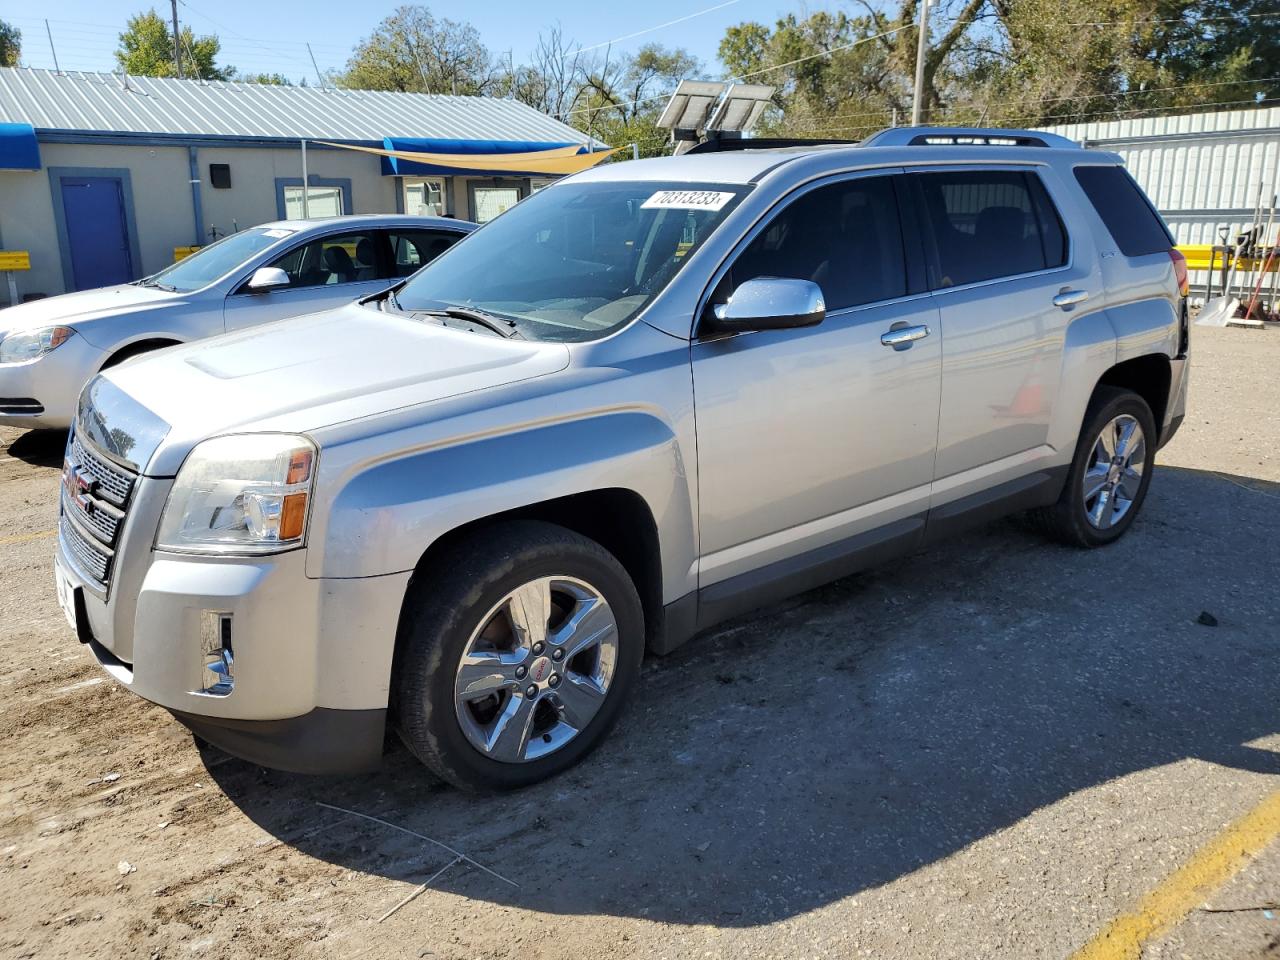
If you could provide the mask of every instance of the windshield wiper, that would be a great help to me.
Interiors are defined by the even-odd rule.
[[[438,312],[438,314],[475,323],[488,329],[506,338],[520,337],[518,326],[515,321],[484,311],[468,307],[450,306]]]
[[[163,290],[167,292],[178,292],[178,288],[168,284],[163,283],[154,279],[150,278],[138,281],[138,285],[144,287],[151,287]]]

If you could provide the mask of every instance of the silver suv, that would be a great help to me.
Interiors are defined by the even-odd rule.
[[[68,446],[56,567],[57,590],[78,637],[115,680],[170,710],[206,740],[259,763],[300,771],[357,770],[378,763],[388,722],[429,769],[463,788],[515,788],[568,768],[602,740],[635,687],[644,652],[665,653],[712,624],[1011,511],[1030,511],[1049,535],[1084,548],[1111,544],[1132,525],[1150,486],[1155,454],[1184,418],[1188,335],[1185,267],[1159,217],[1116,158],[1043,133],[914,128],[887,131],[858,146],[711,153],[607,165],[553,185],[486,225],[398,287],[339,309],[167,351],[105,372],[85,389]]]

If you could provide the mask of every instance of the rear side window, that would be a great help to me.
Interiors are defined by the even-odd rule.
[[[741,254],[722,284],[725,294],[745,281],[759,277],[781,277],[811,280],[822,289],[828,311],[905,296],[907,287],[902,237],[894,185],[887,176],[844,181],[813,189],[784,208]]]
[[[1020,171],[940,171],[914,175],[922,202],[923,212],[934,242],[937,274],[930,279],[936,289],[1040,271],[1065,264],[1068,247],[1061,221],[1037,175]]]
[[[1131,257],[1167,252],[1174,244],[1173,238],[1159,216],[1136,183],[1121,166],[1081,166],[1074,169],[1076,178],[1108,230],[1122,254]]]

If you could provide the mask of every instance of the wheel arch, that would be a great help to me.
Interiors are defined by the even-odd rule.
[[[108,356],[99,369],[105,370],[134,357],[155,350],[182,344],[184,341],[171,336],[141,336],[116,346]]]
[[[1172,380],[1172,365],[1169,357],[1162,353],[1150,353],[1119,362],[1103,372],[1094,389],[1095,394],[1098,387],[1107,386],[1129,390],[1140,396],[1151,409],[1159,436],[1157,440],[1162,439],[1166,427],[1165,418],[1169,403]]]

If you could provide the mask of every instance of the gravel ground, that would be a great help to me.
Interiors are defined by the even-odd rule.
[[[56,606],[49,569],[61,438],[0,430],[0,891],[0,957],[506,958],[659,957],[1066,957],[1228,824],[1280,787],[1280,677],[1275,669],[1280,607],[1274,579],[1280,533],[1280,331],[1195,330],[1191,416],[1162,458],[1143,516],[1121,544],[1091,553],[1051,546],[1006,520],[933,551],[810,593],[702,638],[670,657],[647,662],[636,701],[605,748],[571,774],[514,795],[476,799],[435,785],[393,744],[381,773],[354,779],[305,778],[263,770],[197,745],[166,713],[114,688],[80,650]],[[1280,949],[1280,910],[1194,913],[1146,950],[1150,958],[1264,957]],[[1214,905],[1255,906],[1280,899],[1280,849],[1271,848],[1209,900]],[[462,860],[386,921],[379,918],[455,858],[427,837],[456,848],[517,886]],[[419,837],[318,804],[325,803],[379,817]],[[1196,623],[1202,610],[1218,618],[1216,628]]]

